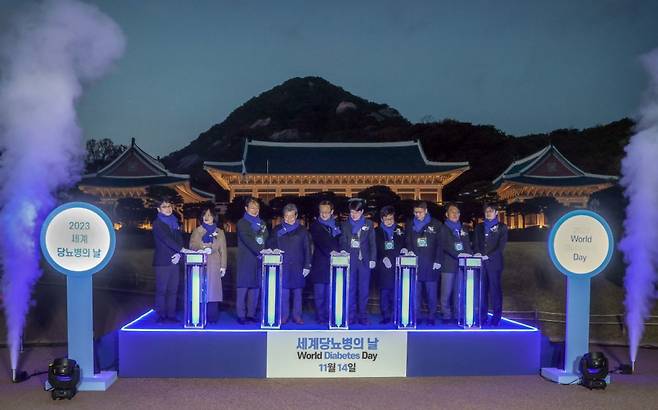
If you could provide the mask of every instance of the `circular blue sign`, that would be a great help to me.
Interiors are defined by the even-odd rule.
[[[567,276],[581,278],[590,278],[600,273],[610,262],[614,248],[614,238],[611,230],[606,220],[598,214],[589,210],[577,210],[566,213],[558,220],[551,230],[548,242],[548,248],[551,261],[558,270]]]
[[[109,262],[114,254],[116,242],[116,236],[111,219],[99,208],[86,202],[71,202],[62,205],[53,210],[46,218],[41,228],[40,237],[40,244],[42,253],[47,262],[57,271],[66,275],[79,277],[90,276],[104,268]]]

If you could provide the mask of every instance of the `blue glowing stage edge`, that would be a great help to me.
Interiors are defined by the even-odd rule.
[[[261,329],[259,325],[242,326],[237,324],[233,318],[228,318],[224,314],[224,320],[220,320],[219,324],[202,329],[187,329],[170,325],[160,324],[155,323],[155,311],[151,309],[132,321],[121,327],[122,332],[148,332],[171,333],[185,332],[202,333],[243,332],[279,332],[283,331],[308,332],[333,332],[337,329],[330,330],[325,326],[313,324],[310,316],[307,321],[308,325],[299,326],[294,324],[277,330]],[[459,333],[503,333],[526,332],[539,332],[537,328],[514,320],[502,317],[501,326],[493,328],[461,328],[454,324],[429,327],[420,326],[415,329],[397,329],[392,325],[380,326],[376,325],[351,328],[343,331],[350,332],[379,331],[404,332]],[[370,323],[376,323],[374,316]]]
[[[370,316],[370,326],[354,325],[347,329],[329,329],[327,324],[318,324],[314,322],[310,312],[304,317],[305,325],[289,323],[278,329],[262,329],[259,323],[239,325],[232,313],[224,311],[220,315],[220,320],[204,329],[185,329],[181,325],[157,323],[157,315],[152,309],[119,329],[119,377],[193,377],[252,378],[279,377],[309,377],[305,376],[277,376],[284,365],[287,372],[297,364],[298,359],[294,347],[300,337],[315,340],[327,339],[378,338],[384,346],[398,346],[392,350],[382,347],[380,363],[390,363],[393,352],[404,345],[406,365],[403,377],[449,376],[462,375],[519,375],[537,374],[539,367],[541,333],[536,327],[503,317],[499,327],[462,329],[455,324],[440,324],[431,327],[421,323],[417,328],[399,329],[393,324],[379,324],[379,317]],[[289,361],[273,360],[283,352],[290,353]]]

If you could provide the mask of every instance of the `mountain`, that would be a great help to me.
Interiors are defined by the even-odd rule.
[[[332,141],[377,142],[420,139],[429,160],[438,161],[469,161],[472,168],[445,188],[444,195],[445,199],[457,199],[458,194],[472,186],[485,187],[513,161],[533,153],[551,142],[575,164],[588,172],[604,174],[619,175],[621,160],[634,126],[633,121],[627,118],[607,124],[581,130],[573,129],[561,129],[548,133],[518,137],[506,134],[490,125],[476,125],[449,119],[431,123],[412,124],[392,107],[363,99],[319,77],[304,77],[291,79],[251,99],[235,110],[222,122],[213,126],[181,150],[172,153],[162,160],[168,168],[180,173],[190,173],[196,186],[221,195],[222,191],[202,168],[203,161],[235,161],[240,160],[245,139],[294,142],[325,142]]]
[[[186,147],[169,155],[163,159],[166,165],[180,171],[187,171],[205,160],[234,160],[241,156],[244,138],[274,141],[304,141],[367,140],[368,135],[378,130],[393,127],[407,127],[411,124],[394,109],[385,104],[377,104],[356,96],[333,84],[319,77],[304,77],[291,79],[251,99],[235,110],[221,123],[213,126]]]

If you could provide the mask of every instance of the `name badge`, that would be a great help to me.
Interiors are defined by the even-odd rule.
[[[394,243],[391,239],[390,241],[385,241],[384,245],[384,249],[387,250],[393,250],[394,248]]]
[[[428,245],[427,238],[425,237],[421,237],[417,238],[417,246],[420,247],[427,247]]]
[[[464,247],[462,242],[455,242],[454,246],[455,250],[459,252],[463,251]]]
[[[351,240],[351,248],[357,248],[357,250],[360,246],[359,240],[354,238],[352,239]]]
[[[259,245],[263,245],[264,243],[264,238],[261,236],[256,236],[256,241]]]

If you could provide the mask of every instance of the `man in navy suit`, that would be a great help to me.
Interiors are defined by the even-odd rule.
[[[153,263],[156,276],[155,307],[158,317],[157,322],[169,321],[178,322],[176,315],[176,301],[179,279],[179,264],[181,253],[190,252],[183,247],[183,239],[179,223],[173,212],[173,204],[169,198],[165,197],[160,200],[157,208],[158,214],[152,225],[152,230],[155,244]]]
[[[330,278],[330,252],[339,250],[339,239],[341,232],[336,220],[333,214],[334,210],[333,204],[329,201],[324,200],[318,205],[319,213],[318,217],[310,226],[310,232],[314,244],[314,248],[311,271],[309,278],[313,284],[316,321],[319,323],[327,324],[329,319],[329,306],[330,292],[329,288]]]
[[[484,207],[484,222],[478,225],[475,230],[474,247],[477,256],[482,256],[483,262],[483,292],[481,304],[481,318],[482,324],[486,324],[488,317],[488,297],[491,297],[493,312],[491,323],[494,326],[498,326],[502,315],[502,299],[501,276],[504,267],[503,254],[506,244],[508,236],[508,228],[504,223],[500,223],[498,219],[498,212],[493,205],[487,203]]]
[[[372,222],[364,217],[365,200],[357,198],[349,201],[350,216],[347,221],[343,223],[341,228],[342,232],[340,239],[340,248],[350,253],[349,292],[349,302],[350,308],[349,323],[357,323],[357,304],[358,306],[358,323],[365,325],[369,323],[367,309],[371,269],[375,268],[377,259],[374,226]]]
[[[303,324],[302,313],[302,294],[306,277],[310,273],[311,263],[311,254],[310,235],[306,229],[299,224],[297,207],[293,204],[286,204],[283,209],[283,222],[275,228],[268,242],[268,248],[279,249],[284,252],[282,268],[281,311],[281,324],[287,324],[290,311],[290,294],[293,293],[293,309],[292,314],[293,322],[297,324]]]
[[[442,232],[443,268],[441,275],[441,294],[440,298],[443,320],[448,321],[455,319],[452,313],[457,311],[456,307],[458,303],[458,282],[457,278],[458,268],[458,260],[460,256],[470,256],[472,253],[470,239],[468,233],[462,226],[460,219],[460,210],[456,204],[451,203],[446,206],[446,218]]]

